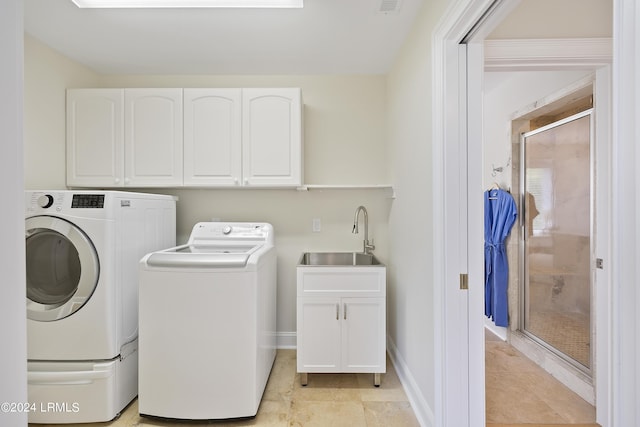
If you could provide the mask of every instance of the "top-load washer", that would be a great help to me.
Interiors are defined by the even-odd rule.
[[[249,417],[256,415],[276,355],[276,255],[272,225],[264,223],[238,223],[204,222],[195,224],[187,244],[148,254],[140,262],[140,276],[139,411],[141,415],[195,420]]]
[[[107,421],[112,419],[137,395],[138,281],[138,265],[140,258],[148,252],[176,244],[176,199],[171,196],[113,191],[26,191],[25,196],[25,209],[28,381],[29,401],[35,410],[29,412],[29,423],[70,423]]]

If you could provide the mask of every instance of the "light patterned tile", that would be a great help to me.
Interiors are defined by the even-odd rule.
[[[486,340],[486,366],[485,379],[486,401],[486,423],[506,424],[516,423],[543,424],[567,424],[573,422],[580,422],[584,423],[595,422],[595,408],[583,400],[520,352],[504,342]]]
[[[272,401],[290,401],[294,386],[294,382],[296,379],[296,359],[294,350],[282,350],[278,352],[263,396],[263,400]]]
[[[419,427],[419,423],[409,403],[410,402],[362,402],[365,409],[365,416],[367,427]]]
[[[373,374],[356,374],[360,385],[360,393],[362,401],[389,401],[393,402],[408,401],[405,391],[394,369],[388,369],[386,373],[381,375],[380,387],[375,387],[373,381]]]
[[[294,401],[292,404],[289,426],[294,427],[367,427],[363,405],[361,402],[349,401]]]
[[[352,401],[361,402],[358,380],[356,374],[324,374],[314,373],[308,375],[308,385],[303,387],[300,383],[300,376],[297,375],[292,396],[292,402],[303,401]]]

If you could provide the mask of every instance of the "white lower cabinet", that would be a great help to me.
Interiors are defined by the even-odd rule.
[[[297,360],[299,372],[341,372],[341,337],[342,323],[339,316],[340,299],[332,298],[311,297],[307,298],[299,298],[297,306]]]
[[[342,366],[344,372],[375,372],[380,373],[386,371],[385,354],[386,345],[385,322],[385,298],[343,298],[342,303],[342,340],[341,344],[342,352]]]
[[[340,267],[298,267],[297,328],[297,370],[301,375],[301,383],[306,386],[308,373],[373,373],[375,386],[380,385],[380,374],[386,372],[386,304],[385,267],[356,267],[347,272],[340,272]],[[352,270],[362,270],[362,276],[357,272]],[[355,285],[350,289],[350,282]]]

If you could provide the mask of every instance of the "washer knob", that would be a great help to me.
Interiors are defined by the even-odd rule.
[[[222,231],[223,231],[223,234],[227,235],[231,233],[232,229],[232,227],[227,225],[227,226],[224,227]]]
[[[38,206],[42,208],[48,208],[52,206],[54,202],[54,197],[48,194],[44,195],[40,196],[37,201]]]

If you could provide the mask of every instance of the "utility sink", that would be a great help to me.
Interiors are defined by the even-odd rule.
[[[379,386],[382,373],[386,372],[386,268],[373,254],[361,252],[304,252],[296,266],[297,286],[297,369],[302,385],[307,385],[309,373],[331,373],[350,372],[373,373],[373,385]]]
[[[303,254],[298,265],[303,266],[326,266],[330,267],[345,266],[383,266],[377,258],[372,254],[367,254],[360,252],[308,252]]]

